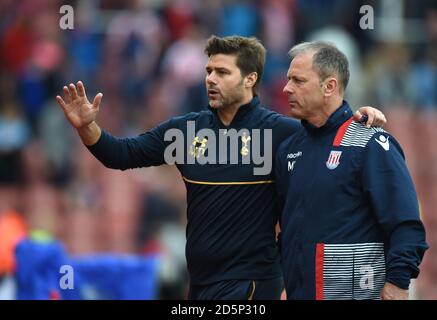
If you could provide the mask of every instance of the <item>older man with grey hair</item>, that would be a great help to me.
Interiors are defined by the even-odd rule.
[[[290,50],[291,62],[287,75],[289,80],[283,90],[287,94],[292,116],[301,120],[302,127],[281,144],[276,155],[276,185],[283,207],[281,219],[282,265],[288,299],[407,299],[410,279],[418,277],[420,263],[427,248],[424,226],[420,220],[417,195],[406,165],[402,149],[393,136],[380,128],[370,128],[353,120],[351,107],[343,99],[349,77],[348,61],[344,54],[333,45],[325,42],[311,42],[297,45]]]

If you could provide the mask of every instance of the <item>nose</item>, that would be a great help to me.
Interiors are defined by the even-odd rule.
[[[289,93],[293,93],[294,91],[291,84],[291,81],[288,81],[284,87],[283,90],[283,92],[287,94]]]
[[[217,83],[216,80],[215,75],[214,77],[214,72],[212,72],[206,75],[206,80],[207,84],[214,85]]]

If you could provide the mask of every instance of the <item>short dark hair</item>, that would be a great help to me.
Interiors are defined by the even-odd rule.
[[[237,66],[240,70],[243,77],[253,72],[257,73],[258,77],[254,86],[253,89],[254,94],[257,94],[264,68],[266,56],[266,49],[257,38],[253,37],[234,36],[220,37],[213,35],[207,41],[204,52],[205,52],[209,58],[212,55],[218,54],[235,55],[237,58],[236,62]]]
[[[308,51],[314,51],[313,61],[312,65],[314,70],[318,73],[321,81],[325,80],[328,76],[337,75],[340,86],[341,92],[345,91],[350,77],[348,60],[344,53],[339,50],[335,45],[328,42],[320,41],[315,41],[311,42],[307,42],[301,43],[293,47],[289,52],[292,61],[297,55],[305,53]]]

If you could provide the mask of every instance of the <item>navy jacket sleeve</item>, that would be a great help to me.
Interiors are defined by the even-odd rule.
[[[286,181],[285,177],[286,177],[285,173],[283,169],[284,165],[283,163],[286,156],[285,147],[284,147],[286,142],[283,142],[279,147],[275,155],[274,162],[274,168],[275,184],[278,197],[278,201],[281,212],[284,204],[284,190],[286,190]]]
[[[274,162],[274,169],[275,183],[277,195],[278,207],[279,212],[282,212],[284,205],[285,198],[284,193],[286,189],[286,178],[287,176],[285,171],[284,173],[284,160],[286,156],[285,147],[287,142],[283,142],[279,147],[275,155]],[[280,231],[277,237],[277,242],[278,246],[281,250],[282,244],[282,228],[281,219],[279,219]]]
[[[172,141],[164,141],[165,132],[169,129],[174,128],[177,124],[177,120],[173,118],[161,124],[147,132],[132,138],[117,138],[102,130],[101,138],[93,145],[88,147],[91,153],[103,164],[108,168],[126,170],[126,169],[161,165],[165,163],[164,156],[165,147]]]
[[[363,168],[363,188],[370,198],[372,207],[378,221],[386,234],[386,281],[394,284],[403,289],[407,289],[411,278],[416,278],[419,273],[419,265],[428,246],[425,240],[425,230],[420,218],[417,197],[413,182],[406,165],[403,152],[397,141],[387,133],[376,133],[370,140],[365,149]]]

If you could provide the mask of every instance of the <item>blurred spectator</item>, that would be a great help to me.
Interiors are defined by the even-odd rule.
[[[4,30],[1,33],[3,36],[1,43],[1,47],[2,65],[8,70],[18,74],[23,70],[31,54],[31,50],[33,39],[30,31],[29,20],[30,18],[24,15],[18,15],[11,25],[6,25]]]
[[[350,78],[345,97],[352,107],[356,107],[370,103],[363,99],[364,92],[362,83],[363,81],[362,76],[361,60],[362,60],[357,41],[352,36],[347,30],[331,25],[317,30],[309,34],[306,41],[313,41],[320,40],[335,43],[338,48],[347,56],[349,62],[350,74]]]
[[[256,36],[259,34],[260,16],[256,6],[258,1],[253,1],[243,0],[239,1],[233,0],[224,0],[224,5],[222,11],[218,13],[220,16],[221,25],[220,36],[240,35],[243,36]]]
[[[162,69],[162,73],[166,75],[164,78],[173,89],[173,95],[177,89],[176,98],[174,102],[175,109],[171,114],[183,114],[194,110],[196,101],[195,98],[189,95],[190,91],[197,87],[204,92],[203,81],[205,72],[204,68],[206,64],[207,58],[203,52],[204,44],[202,29],[199,27],[192,26],[185,30],[187,32],[182,36],[168,48],[163,58]],[[196,94],[198,92],[194,90]]]
[[[188,29],[191,29],[193,26],[195,18],[194,5],[195,1],[189,0],[170,0],[167,5],[164,11],[165,18],[170,32],[171,40],[176,41],[187,33]]]
[[[409,50],[405,45],[398,43],[381,43],[374,52],[368,56],[367,67],[367,84],[371,102],[383,108],[388,108],[395,105],[400,106],[407,107],[411,105],[413,101],[413,89],[409,80],[408,76],[410,69],[410,54]]]
[[[0,211],[0,233],[2,236],[2,240],[0,243],[0,277],[11,274],[15,271],[16,265],[14,255],[15,246],[20,240],[26,236],[27,232],[27,228],[25,220],[21,214],[11,209],[8,210]]]
[[[10,100],[8,101],[0,101],[0,184],[14,185],[18,185],[22,180],[21,162],[22,150],[26,144],[30,136],[30,128],[28,124],[19,112],[19,108],[14,101]]]
[[[413,94],[413,98],[412,102],[415,107],[419,109],[430,109],[435,111],[437,107],[437,42],[433,45],[431,45],[425,49],[424,58],[412,65],[411,71],[409,78],[412,88]]]
[[[276,1],[262,1],[260,11],[262,22],[262,27],[261,34],[263,39],[265,39],[265,45],[268,49],[268,53],[266,57],[265,71],[263,75],[264,90],[263,99],[266,104],[271,106],[278,112],[287,113],[287,106],[286,97],[281,90],[285,84],[284,71],[288,69],[289,62],[288,51],[294,43],[294,34],[295,30],[294,19],[294,1],[274,0]]]

